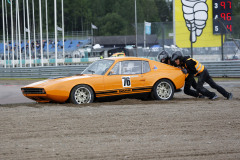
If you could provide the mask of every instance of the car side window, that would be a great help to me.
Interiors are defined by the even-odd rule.
[[[110,72],[110,75],[119,75],[120,73],[120,63],[122,62],[120,62],[116,63],[116,64],[112,69]]]
[[[143,63],[143,73],[151,72],[150,71],[150,66],[148,61],[142,61]]]
[[[122,61],[121,66],[121,70],[123,75],[132,74],[141,74],[142,72],[142,61]]]

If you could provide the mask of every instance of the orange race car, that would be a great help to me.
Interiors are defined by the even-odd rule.
[[[21,88],[23,95],[38,102],[65,102],[69,100],[75,104],[89,103],[93,102],[95,98],[99,97],[114,96],[130,94],[148,93],[152,95],[152,97],[158,100],[169,100],[173,98],[175,89],[179,89],[183,87],[185,79],[185,75],[182,73],[181,69],[155,61],[144,58],[132,57],[120,57],[116,58],[110,58],[98,60],[93,63],[82,72],[82,74],[69,77],[60,78],[43,80],[26,86]]]

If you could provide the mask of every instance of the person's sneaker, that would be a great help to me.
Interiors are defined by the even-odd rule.
[[[213,97],[209,98],[209,99],[213,100],[218,98],[219,97],[215,94]]]
[[[203,95],[199,95],[198,98],[205,98],[205,96]]]
[[[230,100],[234,99],[233,98],[233,94],[232,93],[228,93],[227,99]]]

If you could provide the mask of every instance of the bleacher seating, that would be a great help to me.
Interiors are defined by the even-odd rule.
[[[64,43],[65,49],[64,47],[65,52],[70,52],[78,49],[79,48],[80,48],[88,44],[89,44],[89,40],[87,39],[85,40],[66,40]],[[53,42],[49,44],[49,52],[55,52],[55,41],[49,41],[49,42]],[[60,53],[63,49],[62,50],[63,42],[64,41],[58,41],[58,50]],[[4,44],[2,43],[0,43],[0,54],[3,54],[4,52]],[[47,42],[43,42],[45,43],[43,50],[43,52],[46,52],[47,50],[47,44],[46,44]],[[21,48],[23,48],[22,52],[23,50],[24,52],[24,42],[21,43]],[[36,47],[37,52],[41,51],[40,50],[40,47]],[[11,48],[11,44],[9,44],[10,49]],[[28,46],[28,43],[25,45]],[[28,47],[27,50],[28,52]]]

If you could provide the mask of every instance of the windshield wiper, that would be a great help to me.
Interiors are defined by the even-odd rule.
[[[89,70],[87,71],[90,72],[93,74],[95,73],[95,71]]]

